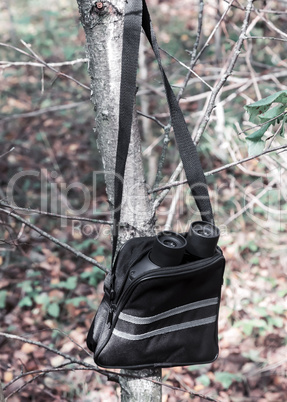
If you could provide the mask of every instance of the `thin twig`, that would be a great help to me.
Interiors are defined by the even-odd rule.
[[[269,14],[281,14],[286,15],[287,13],[287,11],[272,10],[268,9],[255,9],[256,11]]]
[[[85,367],[92,369],[97,369],[97,367],[87,363],[85,361],[76,359],[73,357],[53,348],[40,342],[32,340],[28,338],[20,336],[14,334],[10,334],[5,332],[0,332],[0,336],[4,336],[6,338],[20,341],[21,342],[30,344],[43,348],[48,351],[58,355],[64,358],[70,362],[71,363],[78,364]],[[3,388],[5,389],[7,386]]]
[[[159,121],[156,117],[146,114],[142,113],[141,111],[137,110],[137,114],[141,116],[145,117],[154,121],[162,128],[164,129],[165,127],[165,125]]]
[[[71,80],[83,88],[89,90],[90,92],[90,87],[89,87],[84,84],[83,84],[74,78],[67,74],[63,73],[51,66],[42,59],[41,58],[32,48],[30,44],[28,44],[23,40],[21,40],[21,43],[31,52],[35,59],[51,70],[57,74],[57,76],[62,76]]]
[[[269,27],[278,33],[282,36],[286,38],[287,38],[287,34],[275,26],[271,21],[267,20],[264,16],[260,15],[260,17],[268,26],[269,24]],[[258,15],[260,14],[258,13],[260,12],[256,11]]]
[[[251,58],[253,46],[253,43],[247,42],[246,45],[247,49],[246,56],[246,64],[250,72],[252,82],[255,92],[258,101],[262,99],[262,97],[256,78],[256,73],[251,63]]]
[[[108,270],[102,265],[96,261],[92,258],[78,251],[69,245],[61,241],[34,225],[29,222],[11,211],[8,211],[4,209],[0,208],[0,212],[12,217],[21,222],[25,224],[40,234],[44,237],[55,243],[65,249],[71,252],[77,257],[81,258],[86,261],[102,270],[106,273],[108,273]]]
[[[219,27],[221,23],[224,19],[227,13],[232,5],[234,0],[231,0],[228,7],[223,14],[217,23],[203,47],[195,58],[193,54],[193,60],[191,68],[193,68],[199,58],[209,44],[210,41]],[[159,206],[169,191],[169,187],[166,187],[166,190],[160,195],[158,199],[155,200],[153,207],[154,211]],[[209,105],[213,102],[215,102],[216,95],[217,95],[230,74],[231,74],[232,69],[222,84],[222,85],[218,86],[217,93],[216,91],[215,97],[212,93],[216,90],[216,87],[212,90],[210,100],[208,105]],[[177,178],[181,171],[183,167],[180,161],[180,163],[176,169],[177,175],[172,181],[172,177],[169,182],[170,184]],[[211,107],[210,113],[207,119],[208,123],[213,108],[214,103],[213,103]],[[199,141],[201,134],[195,137],[195,144]],[[202,119],[204,119],[208,112],[208,106],[207,106],[206,110],[207,110]],[[200,130],[200,126],[196,133],[199,134],[201,129]],[[252,3],[252,0],[248,1]],[[213,95],[214,99],[212,102]],[[245,18],[244,22],[247,20]],[[244,35],[247,32],[245,31]],[[205,130],[203,129],[202,133]],[[199,23],[200,25],[200,18]]]
[[[226,226],[236,219],[249,209],[255,204],[258,199],[262,198],[272,187],[276,180],[276,179],[277,178],[273,179],[269,185],[264,188],[258,195],[257,197],[251,198],[253,199],[242,208],[226,220],[224,223]]]
[[[86,103],[87,103],[88,99],[83,101],[71,103],[64,105],[58,105],[50,107],[40,109],[35,111],[24,113],[20,113],[7,116],[3,117],[0,118],[0,121],[7,121],[12,120],[18,118],[25,118],[38,116],[47,113],[56,112],[64,110],[66,110],[79,107]]]
[[[280,38],[276,37],[272,37],[258,36],[247,36],[246,39],[250,39],[252,40],[257,39],[272,40],[287,42],[287,39]]]
[[[287,112],[285,111],[283,112],[277,116],[271,119],[266,121],[267,122],[261,123],[259,124],[251,127],[236,134],[239,135],[246,132],[258,127],[260,127],[273,121],[286,114],[287,114]]]
[[[1,155],[0,154],[0,158],[4,157],[5,156],[11,152],[16,148],[14,147],[11,148],[11,149]]]
[[[61,356],[70,362],[70,364],[78,364],[79,366],[83,366],[83,370],[90,370],[98,372],[108,377],[115,376],[120,376],[134,378],[136,379],[140,377],[135,375],[123,373],[116,373],[112,371],[101,369],[94,365],[89,364],[82,360],[78,360],[71,356],[57,350],[40,342],[31,340],[27,338],[3,332],[0,332],[0,336],[4,336],[5,338],[12,339],[20,341],[24,343],[28,343],[36,346],[41,347],[50,352],[57,354]],[[168,384],[164,384],[164,383],[147,378],[141,378],[143,379],[171,389],[176,390],[183,392],[188,392],[188,391],[182,388],[174,387]],[[189,392],[190,396],[197,396],[201,398],[205,399],[209,401],[216,402],[216,400],[210,397],[197,393]],[[30,372],[28,373],[23,373],[22,377],[32,373]],[[10,384],[10,383],[3,387],[6,389]],[[55,371],[55,368],[52,368],[51,371]],[[43,371],[46,373],[45,368]],[[21,375],[18,377],[21,378]]]
[[[155,139],[142,153],[143,156],[149,157],[151,154],[154,147],[160,143],[158,142],[161,142],[164,137],[164,134],[162,134],[162,135]]]
[[[233,2],[236,0],[231,0],[231,1],[219,20],[218,21],[208,38],[204,45],[197,55],[194,60],[194,63],[196,63],[199,58],[200,58],[202,54],[209,45],[212,38],[219,27],[221,23],[224,19],[226,15],[230,9],[233,4]]]
[[[170,141],[170,134],[171,126],[169,123],[165,128],[164,130],[163,145],[157,168],[156,178],[154,184],[156,187],[161,180],[162,176],[162,171],[164,164],[166,156],[168,145]]]
[[[208,123],[215,104],[216,98],[221,89],[225,83],[228,77],[231,75],[234,68],[237,60],[241,51],[242,46],[245,39],[251,13],[253,0],[248,0],[246,8],[245,17],[242,26],[240,35],[238,40],[235,45],[229,62],[221,78],[215,86],[210,97],[206,110],[203,116],[198,130],[194,139],[195,143],[199,143],[198,142],[206,127]]]
[[[205,173],[205,176],[209,176],[217,173],[230,168],[239,164],[255,159],[272,152],[275,152],[279,150],[283,150],[287,148],[287,144],[281,146],[275,147],[271,149],[267,149],[267,150],[259,154],[253,156],[247,157],[241,160],[230,163],[222,166],[216,169],[214,169]],[[187,183],[187,179],[182,181],[174,181],[167,184],[163,186],[150,190],[149,193],[160,192],[160,191],[169,190],[173,187],[179,186]]]
[[[184,83],[177,96],[177,100],[180,100],[192,74],[192,71],[196,63],[196,53],[198,49],[201,33],[202,32],[203,16],[204,2],[203,0],[199,0],[199,6],[198,19],[196,39],[191,52],[191,58],[188,72],[187,72]],[[158,186],[161,176],[160,166],[163,166],[169,140],[171,125],[169,121],[169,125],[164,128],[165,132],[164,135],[165,140],[163,144],[163,148],[159,159],[158,168],[157,172],[154,187]],[[153,212],[156,209],[157,201],[156,201],[153,208]],[[163,194],[160,195],[164,198],[166,196]],[[172,180],[176,180],[178,176],[177,176]],[[179,171],[178,175],[181,172]]]
[[[25,208],[14,206],[6,203],[0,200],[0,205],[4,206],[2,207],[11,208],[9,209],[25,212],[31,214],[36,214],[54,217],[57,218],[63,218],[69,220],[86,221],[98,224],[104,224],[111,225],[114,223],[111,221],[99,220],[91,218],[85,217],[57,214],[35,209]]]
[[[57,214],[35,209],[18,207],[17,206],[13,206],[0,200],[0,205],[15,210],[30,213],[42,215],[49,216],[57,218],[63,218],[69,220],[86,221],[91,222],[96,224],[113,225],[113,221],[100,220],[92,218],[69,215],[67,215]],[[120,222],[120,226],[134,230],[139,232],[139,230],[135,227],[126,222]]]
[[[181,192],[181,188],[179,186],[176,190],[174,197],[172,199],[171,205],[169,210],[165,225],[164,230],[168,231],[172,229],[172,224],[173,220],[176,210],[177,204],[179,200]],[[181,171],[181,177],[182,175],[183,171],[182,173]]]
[[[43,63],[31,62],[20,62],[4,61],[0,61],[0,69],[5,69],[9,67],[28,66],[40,67],[43,68]],[[47,65],[50,67],[59,67],[71,65],[72,66],[79,63],[84,63],[88,62],[88,58],[82,58],[78,59],[75,59],[75,60],[53,63],[48,62]],[[19,50],[16,47],[17,51]]]
[[[164,188],[162,193],[155,201],[153,205],[153,213],[155,213],[155,211],[164,199],[168,193],[171,187],[169,185],[173,186],[173,183],[177,183],[176,181],[181,172],[183,168],[182,160],[178,165],[177,167],[170,178],[169,181],[168,185]],[[152,192],[162,191],[162,190],[157,190],[162,188],[160,187],[159,187],[151,190],[149,191]]]
[[[57,74],[57,76],[62,76],[69,79],[73,81],[80,86],[90,91],[90,87],[89,87],[75,79],[71,76],[61,72],[50,65],[44,61],[41,57],[37,55],[25,41],[21,40],[21,43],[32,53],[28,53],[24,51],[23,50],[11,45],[3,43],[0,43],[0,47],[1,46],[7,47],[13,49],[22,54],[23,54],[28,57],[38,61],[40,63]]]
[[[162,48],[159,48],[170,57],[173,59],[182,66],[188,70],[200,80],[204,85],[208,86],[208,88],[212,90],[212,87],[202,78],[193,70],[184,63],[179,60],[174,56],[172,55],[167,51]]]
[[[177,98],[178,102],[180,100],[187,85],[190,79],[192,74],[191,69],[192,71],[196,63],[196,55],[198,48],[200,40],[202,30],[203,22],[203,18],[204,2],[203,0],[199,0],[199,6],[198,4],[199,9],[198,13],[197,28],[196,38],[191,52],[187,52],[191,55],[190,63],[189,68],[190,66],[190,71],[187,72],[184,83],[178,94]]]

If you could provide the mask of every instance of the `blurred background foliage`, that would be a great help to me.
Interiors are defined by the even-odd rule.
[[[110,219],[102,172],[94,180],[93,172],[103,170],[94,132],[94,112],[90,101],[84,33],[80,25],[76,0],[16,0],[3,0],[0,6],[0,25],[1,41],[0,52],[0,140],[1,154],[14,147],[14,151],[0,159],[0,199],[6,202],[8,182],[17,174],[30,171],[40,172],[38,176],[23,174],[14,187],[13,198],[18,206],[65,214],[71,209],[80,210],[85,197],[78,183],[84,184],[92,196],[84,215],[101,219]],[[265,156],[208,177],[217,223],[222,230],[221,245],[228,260],[220,319],[220,357],[215,363],[205,366],[164,370],[164,378],[169,384],[186,386],[193,390],[234,401],[260,400],[265,401],[285,401],[287,397],[286,364],[287,341],[286,262],[286,199],[286,157],[284,152]],[[35,332],[49,327],[64,329],[83,345],[88,328],[102,295],[103,275],[98,269],[82,261],[10,218],[1,215],[0,246],[0,327],[8,332],[20,334],[33,332],[39,341],[52,342],[58,349],[80,354],[74,344],[58,333]],[[261,38],[246,41],[233,73],[218,98],[208,126],[198,145],[204,170],[208,171],[248,156],[248,143],[243,131],[254,126],[244,107],[258,100],[287,89],[286,30],[287,8],[286,1],[255,1],[258,12],[252,12],[252,35]],[[160,1],[152,0],[150,5],[160,45],[167,53],[162,54],[164,66],[177,94],[187,71],[176,59],[188,66],[197,28],[198,2],[194,0]],[[110,225],[69,221],[23,212],[22,216],[49,233],[108,266],[110,247]],[[28,401],[32,389],[38,400],[84,400],[117,400],[116,386],[93,374],[88,380],[86,374],[76,376],[71,372],[65,377],[48,376],[38,381],[36,388],[26,388],[17,400]],[[244,14],[238,2],[230,11],[193,70],[211,86],[217,82],[240,32]],[[158,69],[151,51],[143,39],[139,72],[138,109],[155,117],[166,125],[169,118]],[[0,343],[1,374],[3,383],[8,383],[23,365],[30,370],[49,364],[61,364],[45,353],[19,345],[15,350],[1,338]],[[153,185],[163,142],[163,130],[153,121],[139,116],[144,160],[148,184]],[[195,133],[210,92],[209,87],[193,75],[180,102],[191,132]],[[227,6],[225,1],[205,1],[203,30],[199,48],[203,46]],[[173,230],[186,230],[192,218],[191,209],[186,203],[187,189],[182,186],[173,223]],[[166,182],[177,165],[179,157],[172,137],[162,171],[161,183]],[[278,123],[268,128],[263,137],[265,148],[285,144],[285,125],[278,136]],[[173,189],[158,210],[158,229],[164,228],[172,199],[178,190]],[[69,79],[13,48],[29,53],[28,45],[46,63],[54,63],[53,68],[74,78]],[[164,400],[170,400],[172,391],[164,390]],[[178,400],[189,399],[183,394],[173,393]],[[46,192],[41,191],[42,182],[48,183]],[[262,37],[277,37],[285,40],[267,40]],[[274,12],[261,14],[264,7]],[[245,133],[256,133],[256,128]]]

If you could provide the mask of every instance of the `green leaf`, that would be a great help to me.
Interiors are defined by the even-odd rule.
[[[71,276],[65,281],[61,281],[57,284],[54,284],[53,287],[60,288],[62,288],[70,290],[74,290],[76,288],[77,284],[77,280],[78,280],[77,276]]]
[[[246,139],[248,139],[250,141],[258,142],[260,140],[267,130],[272,123],[270,122],[268,123],[267,123],[254,132],[252,134],[248,135]]]
[[[195,365],[189,366],[186,368],[190,371],[198,371],[204,368],[204,367],[208,367],[210,365],[208,364],[203,364],[201,365]]]
[[[58,304],[54,302],[55,303],[52,303],[48,306],[47,311],[52,317],[57,318],[58,318],[60,313],[60,309]]]
[[[250,140],[246,138],[246,140],[248,147],[248,155],[250,156],[254,156],[260,154],[264,151],[265,144],[264,141],[258,140],[260,141],[250,141]]]
[[[270,106],[271,104],[275,102],[285,104],[287,104],[287,90],[284,90],[276,92],[273,94],[268,96],[249,105],[246,105],[245,108],[247,110],[264,107],[265,106]]]
[[[74,246],[77,250],[81,251],[88,248],[90,246],[95,244],[95,240],[93,239],[89,239],[89,238],[80,243],[74,245]]]
[[[268,317],[268,321],[269,325],[270,325],[274,326],[278,328],[282,328],[284,324],[284,319],[283,321],[282,317]]]
[[[282,125],[280,131],[279,130],[279,134],[282,138],[283,136],[284,138],[285,128],[284,126],[287,121],[287,114],[285,114],[282,121]]]
[[[261,307],[257,306],[256,308],[255,306],[255,311],[262,317],[267,317],[268,315],[268,313],[265,307]]]
[[[285,105],[287,105],[287,92],[286,90],[284,91],[280,91],[258,101],[244,107],[247,112],[248,112],[250,121],[256,123],[256,117],[265,112],[268,110],[272,103],[276,102]]]
[[[32,300],[29,296],[25,296],[23,299],[22,298],[18,304],[19,307],[31,307],[33,304]]]
[[[275,124],[276,122],[276,117],[283,113],[286,108],[286,105],[283,105],[279,104],[281,105],[276,105],[276,106],[268,110],[264,113],[259,115],[259,119],[263,122],[265,122],[271,119],[274,119],[274,121],[269,123]],[[283,119],[284,115],[283,115],[278,118],[279,120],[279,121]]]
[[[26,280],[21,283],[17,284],[17,287],[20,287],[25,293],[29,293],[33,291],[33,289],[31,280]]]
[[[49,304],[50,302],[50,297],[45,293],[40,293],[42,294],[38,294],[34,296],[34,299],[37,304],[43,305],[45,306]]]
[[[93,267],[93,270],[91,271],[86,271],[81,273],[80,276],[83,280],[84,279],[88,281],[89,285],[96,287],[99,283],[100,281],[104,279],[104,275],[102,271],[97,267]]]
[[[78,307],[82,301],[86,302],[88,301],[87,297],[81,296],[77,297],[76,297],[68,299],[65,302],[65,304],[71,304],[75,307]]]
[[[210,380],[208,376],[204,374],[196,378],[196,382],[201,384],[205,386],[206,387],[210,385]]]
[[[237,327],[241,328],[242,330],[247,336],[251,336],[252,333],[254,328],[266,329],[267,328],[267,324],[265,320],[261,319],[255,319],[251,320],[242,320],[237,322],[234,326]]]
[[[248,247],[250,251],[255,252],[258,250],[258,246],[254,241],[250,241],[248,244]]]
[[[259,257],[257,256],[253,256],[252,258],[251,256],[250,263],[254,265],[258,265],[259,263]]]
[[[7,292],[6,290],[2,290],[1,292],[0,290],[0,309],[4,309],[6,304],[6,300]]]
[[[278,296],[283,298],[284,297],[287,295],[287,289],[284,289],[280,290],[277,292]]]
[[[275,305],[274,305],[270,307],[272,311],[276,313],[277,314],[284,314],[284,313],[286,310],[284,306],[285,305],[277,304]],[[287,295],[287,291],[286,289],[286,293]]]
[[[216,381],[217,381],[221,383],[224,389],[228,389],[231,385],[234,379],[235,380],[238,382],[242,382],[242,378],[239,374],[235,374],[227,372],[216,372],[215,375]]]
[[[255,349],[250,349],[248,352],[242,353],[242,356],[251,360],[255,362],[264,362],[265,360],[261,357],[260,356],[261,351],[259,349],[259,351]]]

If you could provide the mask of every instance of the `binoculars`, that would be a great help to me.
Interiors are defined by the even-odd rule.
[[[192,223],[186,238],[179,234],[169,231],[164,231],[158,234],[156,238],[149,256],[150,260],[157,266],[167,266],[180,265],[186,252],[196,259],[199,258],[206,258],[214,255],[220,233],[218,228],[209,222],[197,221]]]
[[[219,229],[214,225],[208,222],[202,221],[196,221],[191,224],[189,231],[185,237],[180,234],[170,231],[165,231],[161,232],[157,235],[151,250],[148,254],[133,267],[132,274],[131,276],[138,276],[142,273],[155,268],[163,267],[176,266],[181,264],[185,258],[189,261],[212,257],[215,252],[220,233]]]

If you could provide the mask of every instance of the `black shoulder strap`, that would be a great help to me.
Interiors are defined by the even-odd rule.
[[[124,173],[130,140],[133,111],[133,106],[136,88],[136,76],[138,61],[138,56],[141,27],[142,26],[155,54],[161,73],[165,89],[170,112],[172,125],[189,186],[201,215],[202,220],[212,223],[214,222],[213,214],[205,178],[196,148],[189,132],[179,105],[167,78],[162,66],[159,49],[145,0],[128,0],[126,5],[123,36],[122,69],[121,84],[119,125],[118,142],[116,158],[116,171],[114,193],[114,205],[115,209],[114,216],[113,250],[113,260],[115,255],[118,236],[118,228],[120,220]]]

